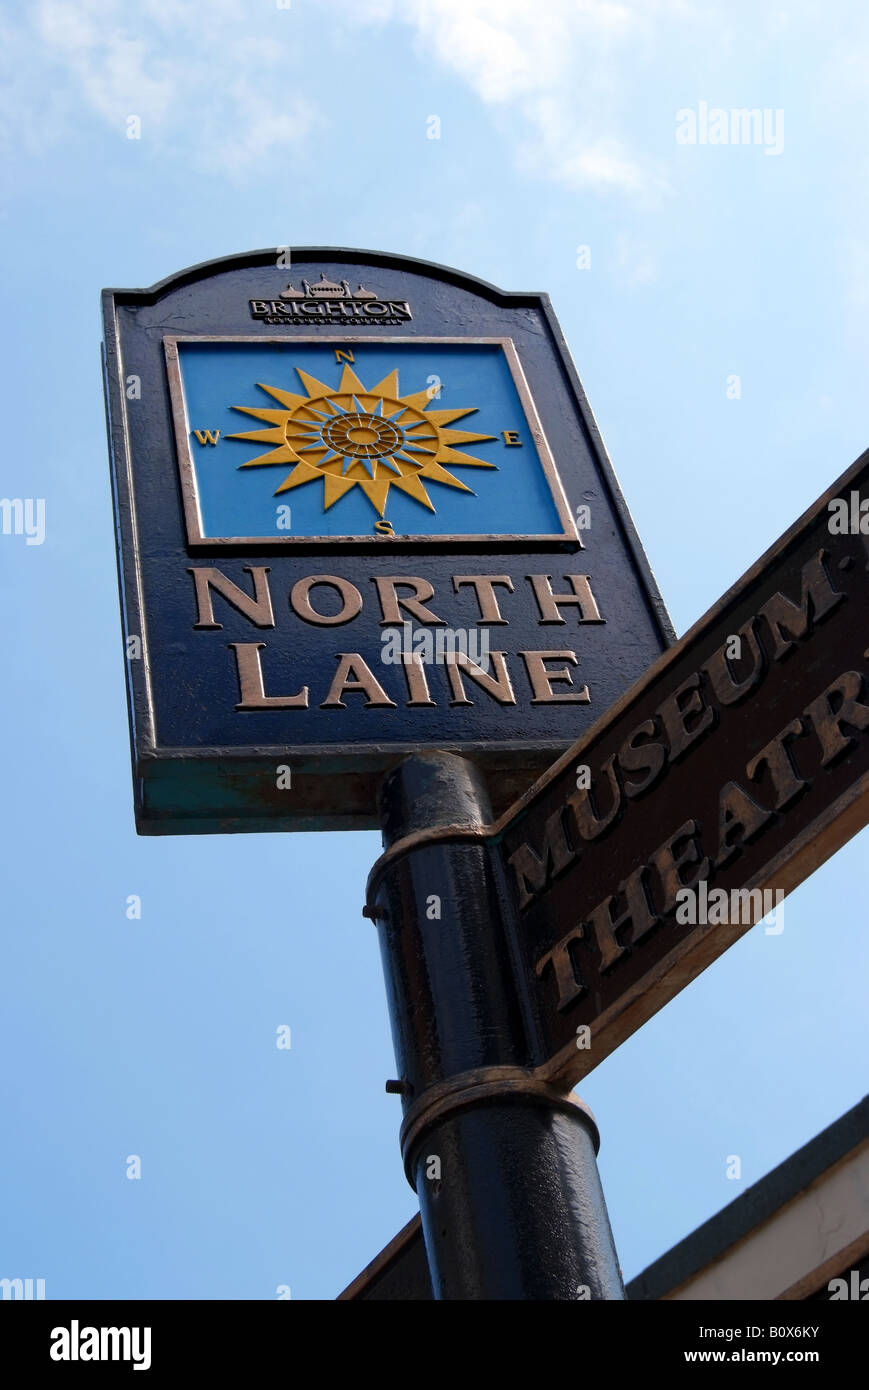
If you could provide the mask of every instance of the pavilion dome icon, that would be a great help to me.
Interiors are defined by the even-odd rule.
[[[308,298],[352,298],[347,280],[338,283],[329,281],[321,271],[320,280],[312,285],[307,280],[303,280],[306,292]]]
[[[351,293],[348,281],[337,282],[329,281],[321,271],[320,280],[313,284],[306,280],[302,280],[303,289],[297,289],[291,281],[281,293],[280,298],[286,300],[327,299],[348,299],[369,301],[379,299],[377,294],[360,285],[355,293]]]

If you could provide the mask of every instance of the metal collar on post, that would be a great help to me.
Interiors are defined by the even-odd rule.
[[[513,1100],[519,1103],[538,1104],[562,1110],[575,1118],[581,1118],[590,1133],[596,1154],[600,1146],[600,1137],[596,1122],[590,1108],[580,1098],[564,1093],[526,1069],[512,1066],[493,1066],[467,1071],[431,1087],[410,1106],[404,1117],[399,1134],[402,1157],[408,1182],[415,1189],[412,1168],[412,1157],[416,1144],[433,1124],[465,1108],[491,1101]]]

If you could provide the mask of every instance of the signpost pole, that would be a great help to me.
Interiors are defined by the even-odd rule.
[[[435,1298],[462,1300],[621,1300],[625,1297],[596,1163],[598,1133],[587,1107],[533,1077],[506,936],[500,921],[505,903],[483,832],[491,817],[486,791],[475,765],[460,756],[438,752],[408,757],[387,776],[381,788],[380,809],[385,851],[370,873],[367,913],[378,924],[398,1067],[404,1115],[400,1141],[407,1178],[417,1193]]]

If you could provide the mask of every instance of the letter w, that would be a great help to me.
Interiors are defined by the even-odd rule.
[[[220,434],[220,430],[197,430],[192,431],[200,444],[201,445],[209,444],[214,446],[217,442]]]

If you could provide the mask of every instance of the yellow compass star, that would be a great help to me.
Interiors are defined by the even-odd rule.
[[[426,390],[400,397],[397,369],[391,372],[373,388],[367,389],[349,366],[344,366],[339,385],[335,390],[299,368],[295,368],[306,394],[301,395],[262,383],[257,384],[284,408],[232,407],[271,426],[267,429],[233,434],[227,437],[275,445],[272,450],[239,466],[243,468],[287,464],[295,465],[273,495],[321,478],[324,483],[324,511],[355,486],[359,486],[380,517],[384,517],[390,486],[394,486],[432,511],[436,511],[422,480],[437,482],[469,492],[474,491],[444,468],[445,464],[491,468],[495,465],[460,451],[454,446],[493,440],[495,436],[447,428],[453,422],[476,411],[477,407],[431,410],[432,394]]]

